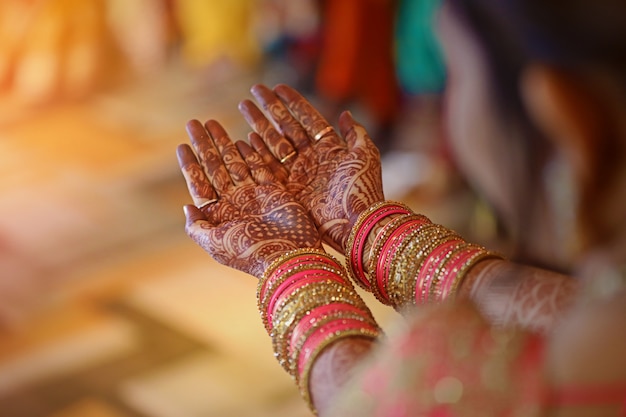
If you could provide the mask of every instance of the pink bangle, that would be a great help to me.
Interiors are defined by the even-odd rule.
[[[465,243],[461,238],[444,242],[444,243],[434,249],[428,257],[419,271],[417,282],[420,285],[416,286],[415,299],[416,304],[422,304],[428,302],[430,287],[434,278],[435,278],[433,274],[437,266],[445,259],[445,256],[454,246]]]
[[[303,346],[299,354],[298,360],[297,375],[301,376],[306,364],[310,360],[312,355],[316,350],[317,346],[324,342],[326,338],[333,335],[337,335],[348,330],[363,330],[375,332],[379,330],[375,327],[360,320],[352,319],[339,319],[341,320],[332,321],[321,327],[311,334]]]
[[[309,314],[301,319],[292,332],[289,345],[290,347],[290,354],[295,349],[297,341],[305,334],[321,319],[327,316],[342,312],[349,312],[357,314],[365,318],[370,318],[370,314],[367,312],[352,305],[345,303],[334,303],[318,307],[310,311]]]
[[[326,264],[341,269],[342,267],[336,262],[330,258],[315,254],[306,254],[288,260],[284,263],[277,267],[263,284],[259,292],[259,299],[263,300],[266,294],[267,290],[273,286],[273,282],[289,270],[298,266],[312,264]]]
[[[380,203],[385,204],[375,209],[365,217],[357,227],[354,238],[348,240],[353,244],[349,249],[349,254],[348,259],[351,270],[363,288],[370,290],[369,280],[366,277],[363,265],[363,254],[365,243],[369,234],[376,224],[383,219],[394,214],[411,214],[410,210],[404,206],[391,203]]]
[[[408,234],[427,223],[427,221],[421,220],[414,220],[401,225],[397,230],[393,231],[383,246],[377,263],[376,272],[376,281],[379,293],[386,304],[390,304],[390,300],[388,295],[387,286],[390,265],[389,260],[392,259],[398,249],[399,245]]]
[[[340,276],[321,269],[309,270],[302,271],[294,275],[280,285],[277,289],[271,296],[266,313],[271,326],[274,310],[276,305],[280,305],[289,297],[292,292],[301,287],[314,282],[322,282],[332,280],[343,284],[347,284],[345,280]]]
[[[471,246],[466,248],[451,258],[445,268],[444,275],[441,280],[438,297],[438,301],[444,301],[450,293],[455,281],[459,278],[458,274],[460,267],[471,260],[475,256],[481,252],[481,248],[475,246]]]

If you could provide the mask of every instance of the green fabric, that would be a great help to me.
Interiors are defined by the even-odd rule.
[[[445,68],[439,43],[436,37],[435,28],[435,21],[437,12],[441,4],[441,0],[400,0],[396,26],[396,58],[397,74],[400,85],[404,91],[411,94],[438,93],[442,91],[445,83]]]

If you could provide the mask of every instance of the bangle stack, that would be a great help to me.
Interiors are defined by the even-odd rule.
[[[286,253],[273,262],[259,282],[257,291],[258,305],[265,327],[271,337],[276,358],[280,364],[294,379],[300,388],[300,392],[311,408],[315,412],[309,392],[309,376],[312,365],[324,349],[342,338],[356,336],[377,339],[381,332],[371,313],[352,285],[344,269],[338,261],[323,251],[315,249],[300,249]]]
[[[394,202],[379,202],[367,209],[359,216],[348,241],[346,257],[348,268],[355,282],[373,293],[380,301],[397,309],[412,305],[434,302],[441,302],[454,295],[469,269],[482,259],[503,257],[480,246],[468,243],[455,232],[433,223],[425,216],[415,214],[405,206]],[[391,214],[400,215],[383,225],[374,237],[369,253],[368,273],[364,270],[363,259],[364,247],[370,233],[380,222]]]

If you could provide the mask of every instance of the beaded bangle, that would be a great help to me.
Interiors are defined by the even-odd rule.
[[[387,285],[388,294],[394,308],[399,309],[408,305],[414,305],[416,288],[421,288],[422,284],[418,282],[420,270],[432,251],[442,244],[460,238],[455,233],[439,225],[432,224],[412,232],[403,239],[390,261]]]
[[[344,285],[347,283],[341,275],[337,274],[329,274],[327,270],[319,269],[309,269],[305,270],[301,270],[294,274],[289,276],[288,279],[284,280],[270,296],[265,309],[268,320],[271,324],[272,314],[276,304],[279,303],[284,302],[285,297],[289,296],[291,291],[307,284],[315,282],[324,282],[335,281]]]
[[[326,264],[333,265],[342,270],[343,268],[340,263],[331,255],[320,249],[308,248],[303,248],[290,251],[283,254],[273,261],[264,273],[257,285],[257,298],[262,299],[264,293],[267,289],[271,276],[276,275],[281,276],[284,270],[294,266],[301,262],[306,263],[313,261],[318,261]]]
[[[458,256],[472,246],[464,241],[462,239],[461,241],[447,245],[442,247],[440,252],[433,254],[433,258],[435,259],[431,265],[432,269],[431,268],[430,279],[427,288],[424,288],[427,298],[424,302],[434,302],[439,301],[438,296],[441,292],[442,280],[446,279],[447,275],[447,266]]]
[[[450,258],[442,267],[439,272],[440,275],[438,287],[434,290],[434,299],[439,302],[444,301],[447,297],[454,282],[459,278],[458,275],[459,268],[483,250],[479,245],[468,244],[450,257]]]
[[[324,289],[324,287],[319,286],[309,285],[298,292],[293,300],[285,304],[283,309],[277,312],[274,319],[274,329],[271,333],[275,354],[279,362],[284,369],[288,371],[288,344],[290,339],[290,335],[297,323],[313,309],[331,303],[340,303],[349,304],[365,311],[369,311],[356,292],[351,288]]]
[[[384,233],[381,237],[381,240],[374,249],[375,250],[370,261],[370,266],[375,272],[376,281],[372,286],[378,290],[373,293],[379,300],[385,304],[391,304],[387,287],[389,276],[390,264],[401,242],[403,242],[406,236],[418,230],[430,223],[426,223],[416,215],[415,217],[404,222],[390,227],[390,232],[388,238]]]
[[[416,303],[425,303],[433,300],[428,297],[430,297],[430,290],[437,278],[435,274],[441,264],[445,261],[447,256],[460,245],[464,244],[464,240],[460,239],[453,239],[438,246],[429,254],[418,274],[416,291],[415,295]]]
[[[411,210],[405,204],[389,201],[382,201],[374,204],[360,214],[352,229],[347,241],[346,248],[346,263],[348,271],[358,285],[367,290],[371,290],[368,286],[368,280],[365,274],[363,266],[363,252],[365,243],[368,235],[377,222],[393,214],[410,214]]]

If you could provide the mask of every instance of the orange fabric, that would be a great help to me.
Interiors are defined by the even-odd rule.
[[[343,0],[324,2],[322,32],[322,45],[316,81],[318,92],[329,99],[339,103],[354,99],[363,103],[371,111],[374,118],[381,123],[390,122],[396,115],[399,104],[399,90],[397,85],[393,55],[393,32],[395,13],[394,1],[385,0]]]

